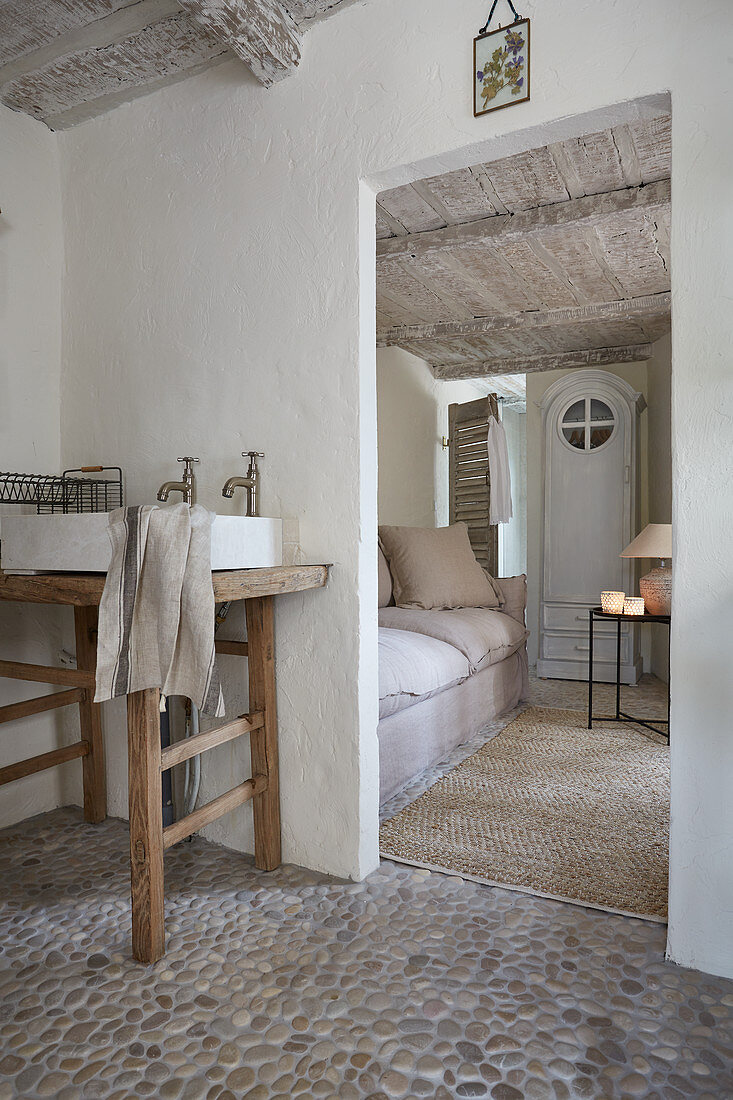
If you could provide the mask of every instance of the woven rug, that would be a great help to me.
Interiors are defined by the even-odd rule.
[[[535,708],[527,709],[503,730],[381,827],[381,853],[386,858],[542,896],[662,922],[666,920],[669,816],[669,747],[646,738],[633,727],[607,724],[588,730],[582,712]]]

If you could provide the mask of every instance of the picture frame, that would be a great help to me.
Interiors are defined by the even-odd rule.
[[[475,38],[473,54],[474,66],[473,80],[474,88],[474,117],[530,100],[530,19],[521,18],[506,26],[481,34]]]

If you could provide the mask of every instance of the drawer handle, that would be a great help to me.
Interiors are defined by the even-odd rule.
[[[574,649],[577,651],[582,652],[589,652],[589,646],[587,646],[575,645]]]
[[[576,615],[575,617],[575,621],[578,622],[585,622],[586,620],[586,616]]]

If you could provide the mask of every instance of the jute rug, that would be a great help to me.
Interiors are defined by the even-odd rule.
[[[386,858],[542,896],[663,922],[667,913],[669,802],[669,746],[652,741],[630,726],[604,724],[589,731],[582,712],[534,708],[527,709],[501,732],[381,827],[381,853]]]

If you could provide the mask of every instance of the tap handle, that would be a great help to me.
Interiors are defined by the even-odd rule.
[[[192,465],[195,463],[199,463],[200,459],[197,457],[186,456],[177,458],[178,463],[185,463],[185,472],[192,472]]]
[[[264,452],[248,451],[241,453],[243,457],[248,457],[252,458],[261,457],[265,457]]]

